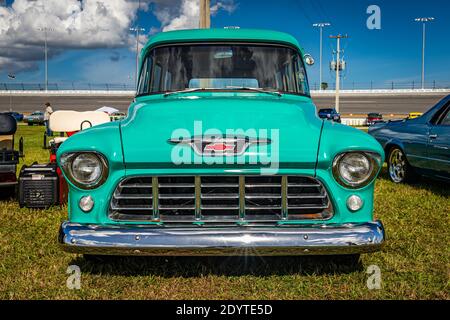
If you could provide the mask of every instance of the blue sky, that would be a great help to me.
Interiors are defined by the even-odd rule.
[[[332,26],[324,29],[324,81],[334,83],[334,76],[328,69],[328,63],[331,59],[335,42],[327,37],[331,34],[349,34],[349,39],[343,41],[348,68],[345,74],[344,87],[351,87],[353,82],[359,83],[404,82],[420,82],[421,68],[421,45],[422,28],[421,24],[413,21],[415,17],[435,16],[435,21],[427,25],[427,57],[426,72],[428,81],[446,82],[450,86],[450,20],[448,16],[450,9],[450,1],[444,0],[413,1],[401,0],[394,1],[380,0],[344,0],[340,1],[318,0],[279,0],[275,1],[233,0],[234,10],[220,10],[212,18],[212,27],[237,26],[244,28],[255,28],[272,29],[290,33],[296,37],[307,52],[311,53],[316,59],[316,65],[308,68],[310,84],[318,83],[319,75],[319,31],[311,26],[314,22],[330,22]],[[49,82],[56,82],[133,83],[135,53],[131,51],[132,46],[128,45],[103,46],[97,45],[92,48],[86,49],[71,44],[69,48],[61,48],[49,59]],[[38,57],[33,66],[16,71],[17,81],[26,82],[43,82],[44,75],[43,52],[42,59]],[[161,30],[161,18],[154,14],[159,5],[152,3],[147,9],[138,11],[139,23],[148,31]],[[368,5],[378,5],[381,10],[381,30],[369,30],[366,26],[366,21],[369,16],[366,12]],[[7,65],[0,70],[0,82],[7,82],[7,73],[15,70]],[[134,16],[130,21],[129,26],[136,24]],[[11,7],[11,1],[7,1],[7,6]],[[179,0],[169,0],[174,3]],[[228,4],[233,1],[227,0]]]

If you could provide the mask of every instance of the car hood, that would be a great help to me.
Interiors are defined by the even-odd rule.
[[[310,99],[305,97],[284,98],[266,96],[202,97],[193,95],[174,98],[144,99],[133,104],[130,108],[128,117],[121,124],[121,131],[124,160],[127,168],[146,168],[195,165],[220,164],[220,159],[226,162],[226,166],[271,165],[275,163],[295,168],[315,168],[322,123],[316,115],[316,110]],[[230,156],[196,156],[191,145],[171,143],[170,139],[183,138],[187,139],[203,135],[223,133],[228,134],[232,132],[259,141],[270,139],[270,144],[263,146],[250,145],[243,154]]]

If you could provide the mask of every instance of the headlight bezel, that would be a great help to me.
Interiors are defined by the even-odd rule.
[[[369,151],[364,151],[355,150],[349,151],[342,152],[336,155],[333,161],[332,166],[332,171],[334,179],[342,186],[349,189],[360,189],[365,187],[371,183],[374,179],[378,173],[381,167],[381,155],[375,152]],[[370,169],[371,170],[364,181],[358,183],[349,181],[343,178],[340,172],[339,168],[339,164],[342,159],[349,154],[358,154],[363,156],[369,161]]]
[[[86,190],[94,189],[102,185],[106,181],[109,174],[109,166],[106,157],[102,154],[96,151],[79,151],[75,152],[69,152],[65,153],[60,156],[60,161],[61,167],[66,176],[72,184],[81,189]],[[101,173],[99,177],[94,181],[90,183],[84,183],[78,180],[74,175],[72,170],[72,166],[73,162],[76,158],[83,154],[88,154],[96,156],[101,166]]]

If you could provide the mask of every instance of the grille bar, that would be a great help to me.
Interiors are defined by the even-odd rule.
[[[286,176],[283,176],[281,182],[281,199],[282,219],[285,220],[287,219],[288,211],[288,201],[287,203],[288,195],[288,187],[289,185]]]
[[[151,181],[152,183],[152,215],[154,220],[159,220],[159,209],[158,211],[159,205],[159,198],[158,177],[152,177]]]
[[[202,197],[201,192],[201,180],[199,176],[196,176],[195,179],[195,220],[201,220],[201,201]]]
[[[274,222],[284,220],[319,219],[326,219],[332,217],[333,211],[331,202],[325,189],[319,181],[311,177],[297,176],[249,176],[172,176],[134,177],[123,180],[117,187],[111,198],[110,217],[117,220],[150,220],[166,222],[183,222],[204,221],[212,222],[263,221]]]

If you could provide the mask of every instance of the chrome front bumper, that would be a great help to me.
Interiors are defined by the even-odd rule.
[[[380,221],[360,224],[348,224],[336,226],[274,227],[248,227],[244,226],[222,227],[160,227],[138,226],[104,226],[84,225],[65,222],[60,226],[59,241],[65,251],[75,253],[108,255],[187,256],[224,255],[228,256],[241,255],[312,255],[347,254],[371,252],[379,250],[384,240],[384,228]]]

